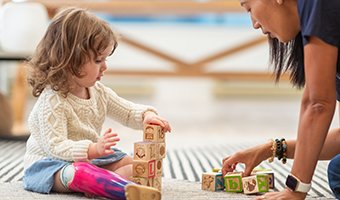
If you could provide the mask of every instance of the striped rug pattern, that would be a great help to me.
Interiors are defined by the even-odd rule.
[[[188,147],[180,149],[168,150],[166,159],[163,162],[163,177],[196,182],[201,182],[201,176],[203,172],[211,171],[215,167],[221,167],[221,160],[225,155],[229,155],[238,150],[252,146],[253,144],[241,144],[239,145],[234,144],[230,145],[211,145],[196,147]],[[25,152],[25,142],[21,141],[0,140],[0,182],[8,182],[21,181],[23,176],[23,156]],[[312,197],[317,197],[334,198],[328,186],[327,175],[327,161],[320,161],[317,166],[314,177],[313,176],[312,188],[309,194]],[[273,163],[263,162],[260,167],[273,169],[275,177],[275,190],[282,190],[284,187],[284,182],[286,177],[289,172],[293,162],[289,160],[285,165],[278,161],[274,161]],[[243,170],[243,166],[241,164],[236,170]]]

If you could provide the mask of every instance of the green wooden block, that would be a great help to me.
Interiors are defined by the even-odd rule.
[[[241,192],[243,191],[242,180],[242,174],[240,173],[229,173],[231,174],[226,174],[224,177],[224,181],[226,192]]]
[[[243,188],[244,193],[246,194],[250,194],[268,192],[269,190],[269,178],[267,174],[257,174],[255,175],[254,175],[242,178]]]

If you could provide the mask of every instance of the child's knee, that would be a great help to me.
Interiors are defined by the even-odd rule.
[[[73,165],[71,163],[70,165],[64,166],[60,171],[60,179],[65,188],[68,188],[69,183],[72,182],[73,179],[75,174],[75,169]]]

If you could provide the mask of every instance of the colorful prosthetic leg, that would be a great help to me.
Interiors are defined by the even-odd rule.
[[[134,184],[134,183],[126,180],[117,174],[101,168],[95,166],[89,163],[85,162],[76,162],[71,165],[66,167],[65,171],[68,173],[71,171],[66,169],[71,166],[71,170],[74,170],[73,177],[72,179],[62,177],[63,181],[67,180],[67,186],[71,191],[80,192],[96,196],[109,198],[110,199],[121,200],[126,199],[125,194],[125,186],[129,184]],[[64,172],[61,174],[65,174]]]

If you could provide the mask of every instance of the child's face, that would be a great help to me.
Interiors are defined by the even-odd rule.
[[[113,49],[113,45],[114,44],[110,45],[104,50],[102,54],[97,57],[93,58],[92,58],[86,63],[82,67],[81,75],[84,77],[78,78],[79,77],[74,78],[75,84],[78,87],[82,87],[87,88],[92,86],[97,82],[95,81],[100,81],[102,76],[104,75],[104,71],[107,69],[106,60],[107,58],[111,53]]]

